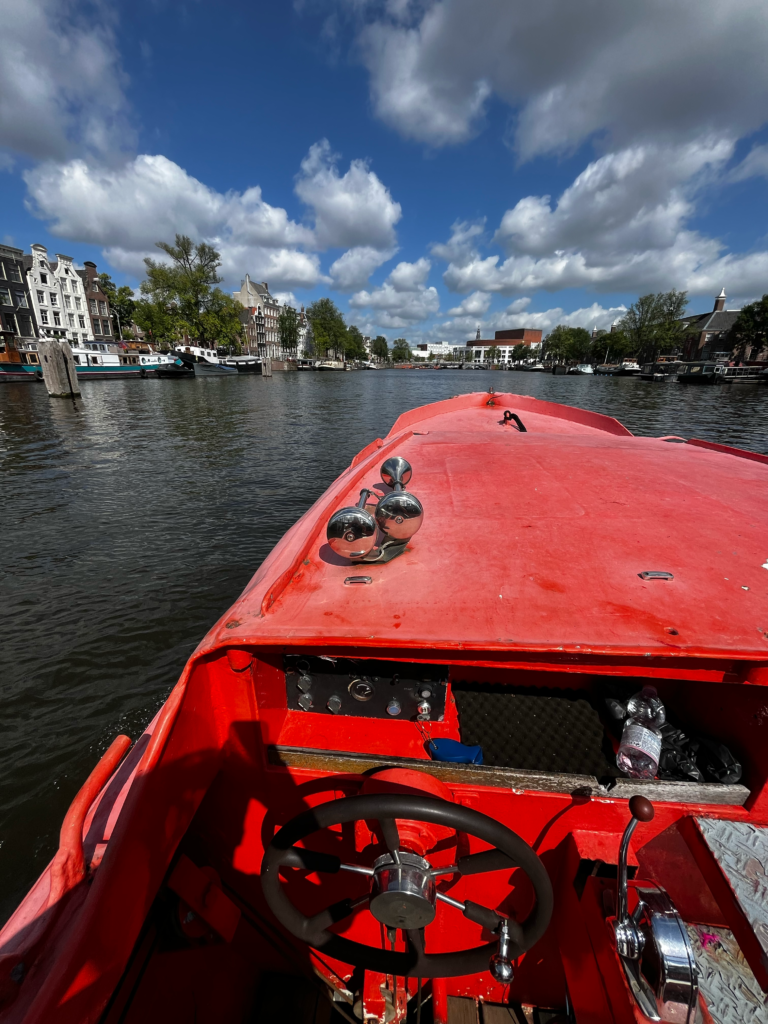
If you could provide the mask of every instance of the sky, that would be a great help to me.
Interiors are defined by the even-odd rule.
[[[705,312],[723,286],[733,309],[768,292],[768,8],[763,0],[580,0],[250,0],[0,0],[0,241],[26,249],[35,241],[82,261],[91,258],[118,283],[139,286],[146,256],[161,257],[154,243],[183,233],[212,244],[221,252],[223,288],[237,290],[245,273],[296,306],[328,294],[365,334],[457,343],[507,327],[608,326],[642,293],[677,288],[689,291],[689,312]]]

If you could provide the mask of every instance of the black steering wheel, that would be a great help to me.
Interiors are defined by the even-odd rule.
[[[497,821],[477,811],[438,798],[401,794],[372,794],[331,801],[296,816],[279,830],[265,851],[260,875],[265,899],[277,919],[291,934],[342,962],[384,974],[410,977],[439,978],[476,974],[488,969],[489,957],[497,951],[498,941],[458,952],[425,954],[421,930],[435,917],[435,902],[446,902],[462,911],[465,917],[494,932],[504,929],[507,959],[515,959],[537,942],[548,926],[553,908],[553,891],[547,871],[536,853],[521,837]],[[458,874],[466,875],[520,867],[531,881],[537,901],[532,912],[522,924],[501,917],[492,910],[467,900],[463,904],[435,890],[435,877]],[[334,874],[343,870],[371,876],[371,893],[357,900],[344,899],[308,918],[291,903],[280,884],[279,871],[287,866]],[[397,818],[446,826],[493,844],[494,849],[462,857],[448,869],[432,868],[427,860],[401,848],[396,822]],[[305,850],[293,844],[321,829],[356,821],[377,819],[389,853],[377,858],[372,868],[343,864],[338,856]],[[348,917],[358,905],[368,902],[371,913],[389,928],[401,928],[408,936],[408,952],[375,948],[329,932],[330,926]]]

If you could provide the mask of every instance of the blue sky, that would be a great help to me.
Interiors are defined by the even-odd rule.
[[[708,309],[723,285],[733,308],[768,291],[766,200],[768,169],[768,14],[762,0],[680,0],[592,1],[577,5],[565,0],[319,0],[272,3],[78,0],[0,0],[4,27],[0,71],[0,239],[27,249],[34,240],[110,271],[116,280],[137,286],[154,242],[180,231],[211,242],[222,252],[226,288],[237,288],[245,272],[298,304],[328,293],[366,333],[455,341],[508,326],[607,325],[640,293],[675,287],[689,290],[692,311]]]

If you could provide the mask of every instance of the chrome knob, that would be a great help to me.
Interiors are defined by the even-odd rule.
[[[514,977],[514,971],[510,956],[511,940],[508,921],[503,918],[499,931],[499,946],[497,951],[490,959],[489,968],[492,975],[496,981],[503,985],[510,984]]]
[[[308,711],[313,707],[313,702],[310,693],[302,693],[298,699],[298,704],[303,710]]]
[[[389,538],[396,541],[408,541],[420,528],[423,521],[424,510],[420,502],[412,493],[402,490],[397,490],[382,498],[375,507],[375,520],[382,532]]]
[[[384,483],[397,489],[408,484],[412,476],[412,467],[405,459],[399,456],[393,456],[386,460],[381,467],[381,477]]]
[[[341,709],[342,703],[341,698],[335,694],[330,697],[326,703],[328,710],[335,714]]]
[[[343,557],[353,559],[363,558],[370,553],[374,546],[376,538],[376,520],[364,507],[370,492],[365,488],[360,495],[360,499],[357,506],[343,508],[334,513],[329,520],[326,533],[329,545],[335,553]]]
[[[417,707],[418,717],[421,719],[428,719],[431,713],[431,706],[425,699],[419,703]]]
[[[311,689],[312,681],[311,677],[309,675],[303,674],[300,678],[297,684],[298,689],[304,693],[308,692]]]

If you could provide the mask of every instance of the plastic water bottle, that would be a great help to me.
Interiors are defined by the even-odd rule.
[[[619,769],[632,778],[651,779],[657,775],[662,742],[661,729],[667,719],[665,709],[654,687],[646,686],[627,702],[627,717],[616,759]]]

